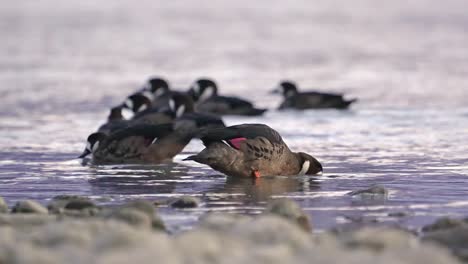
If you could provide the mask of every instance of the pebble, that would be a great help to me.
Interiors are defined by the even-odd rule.
[[[24,200],[19,202],[12,208],[12,212],[15,213],[27,213],[44,214],[48,214],[48,209],[43,206],[37,202],[32,200]]]
[[[374,185],[369,188],[353,191],[347,194],[356,198],[360,198],[362,200],[386,200],[388,197],[388,190],[383,186],[378,185]]]
[[[277,199],[270,201],[264,213],[277,215],[284,218],[292,221],[298,225],[302,228],[307,231],[312,231],[312,226],[311,226],[309,217],[302,209],[297,203],[289,199],[284,198],[282,199]]]
[[[176,199],[170,203],[170,206],[174,208],[195,208],[199,206],[200,202],[200,201],[198,198],[190,196],[183,196]]]

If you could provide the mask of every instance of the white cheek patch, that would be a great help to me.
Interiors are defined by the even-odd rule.
[[[175,101],[172,99],[170,99],[168,103],[169,105],[170,110],[173,112],[175,112]]]
[[[123,108],[121,112],[123,117],[124,117],[124,119],[128,120],[132,118],[134,114],[133,111],[129,110],[131,109]]]
[[[155,144],[158,139],[157,137],[153,139],[151,143],[151,144]]]
[[[85,149],[91,152],[92,151],[91,147],[91,143],[89,142],[87,142],[86,147]]]
[[[148,108],[146,104],[141,105],[138,109],[137,112],[141,112],[147,109]]]
[[[124,105],[130,109],[133,109],[133,101],[131,99],[127,99],[124,104]]]
[[[198,83],[194,83],[196,84],[193,84],[192,88],[196,95],[197,94],[198,95],[200,91],[200,87]]]
[[[214,88],[210,86],[211,87],[207,87],[200,96],[199,102],[200,101],[204,101],[210,98],[214,93]]]
[[[310,165],[310,161],[308,160],[306,160],[303,164],[301,170],[298,174],[298,175],[302,176],[300,175],[305,175],[309,169]]]
[[[161,88],[157,90],[156,91],[154,94],[154,97],[159,97],[165,93],[164,89]]]
[[[151,102],[153,98],[153,94],[149,91],[146,91],[142,93],[143,95],[149,99],[150,99]]]
[[[98,148],[99,146],[99,141],[97,141],[92,147],[92,151],[90,151],[94,153]]]
[[[181,105],[177,110],[176,113],[176,117],[179,117],[183,115],[185,111],[185,105]]]

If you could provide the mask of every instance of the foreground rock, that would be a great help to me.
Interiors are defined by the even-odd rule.
[[[454,219],[445,217],[438,220],[434,223],[423,228],[424,233],[423,240],[437,243],[448,248],[457,256],[464,261],[468,263],[468,221],[465,219]]]
[[[47,208],[46,208],[37,202],[30,200],[19,201],[12,209],[12,213],[26,213],[43,214],[47,214],[48,212]]]
[[[388,264],[398,263],[445,264],[460,263],[446,249],[433,243],[422,242],[409,233],[394,229],[366,228],[341,234],[337,236],[331,233],[311,234],[300,224],[305,214],[295,203],[287,200],[279,200],[271,202],[265,213],[254,217],[242,215],[209,213],[202,217],[197,227],[192,230],[171,236],[161,229],[155,228],[155,221],[163,225],[151,203],[144,201],[135,201],[116,207],[103,207],[96,215],[85,217],[66,213],[84,211],[98,207],[84,206],[79,209],[67,209],[65,205],[57,207],[63,213],[38,214],[28,213],[0,214],[0,263],[120,263],[219,263],[351,263],[362,264],[371,263]]]
[[[265,213],[269,214],[273,214],[284,218],[290,220],[295,223],[306,231],[311,231],[312,229],[308,215],[306,214],[298,204],[293,201],[289,199],[278,199],[270,202],[267,207]]]
[[[8,206],[2,197],[0,197],[0,213],[7,213],[8,211]]]

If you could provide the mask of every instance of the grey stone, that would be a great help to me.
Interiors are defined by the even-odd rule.
[[[448,217],[444,217],[437,220],[433,223],[429,225],[424,226],[422,229],[423,232],[433,232],[435,231],[449,229],[459,227],[468,224],[466,220],[450,218]]]
[[[199,206],[200,202],[200,201],[198,198],[190,196],[183,196],[173,200],[170,204],[170,206],[174,208],[195,208]]]
[[[359,198],[363,200],[384,200],[388,199],[388,190],[383,186],[378,185],[374,185],[369,188],[353,191],[347,194],[356,198]]]
[[[48,214],[48,209],[43,206],[37,202],[36,202],[32,200],[24,200],[19,202],[12,208],[12,212],[15,213],[27,213],[44,214]]]
[[[108,216],[110,217],[110,218],[121,221],[133,226],[151,228],[152,226],[152,219],[148,215],[143,212],[142,211],[130,208],[121,208],[116,210]]]
[[[145,200],[135,200],[127,203],[122,206],[123,207],[127,208],[131,208],[142,212],[146,214],[151,218],[156,214],[156,211],[154,206],[152,203]]]
[[[310,220],[308,216],[297,203],[289,199],[277,199],[270,201],[265,212],[266,213],[277,215],[289,220],[297,224],[302,228],[307,231],[311,231],[312,227],[310,223]]]
[[[66,204],[64,208],[68,210],[81,210],[89,208],[94,208],[98,207],[92,202],[87,200],[71,200]]]
[[[65,210],[81,210],[85,208],[97,207],[91,202],[91,200],[87,197],[72,195],[60,195],[55,197],[54,197],[47,207],[49,211],[49,212],[59,214],[64,213]]]
[[[431,232],[426,233],[423,237],[423,241],[435,242],[448,248],[457,256],[466,262],[468,262],[468,225],[464,224],[460,225],[456,224],[454,225],[450,225],[450,228],[435,228],[437,229],[431,228]]]

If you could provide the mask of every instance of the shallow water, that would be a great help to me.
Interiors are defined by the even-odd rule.
[[[0,11],[0,82],[0,148],[0,195],[12,204],[21,199],[36,199],[45,203],[58,194],[74,194],[90,196],[102,203],[121,203],[129,199],[145,198],[161,201],[185,194],[198,196],[204,201],[200,209],[174,210],[163,206],[160,212],[172,230],[187,229],[208,210],[258,214],[270,198],[287,197],[294,199],[310,214],[318,231],[355,221],[369,223],[395,224],[415,229],[443,215],[464,216],[468,215],[468,187],[465,183],[468,172],[468,78],[468,18],[465,1],[397,1],[376,4],[371,0],[360,0],[353,3],[334,1],[294,1],[286,7],[280,2],[202,2],[178,1],[174,3],[161,2],[106,1],[90,4],[43,0],[2,3]],[[201,143],[194,141],[170,164],[151,166],[82,166],[75,157],[81,153],[86,136],[104,121],[108,108],[118,103],[152,74],[167,76],[175,87],[187,87],[193,79],[205,75],[217,78],[223,92],[251,98],[260,106],[274,109],[281,100],[267,93],[281,78],[292,78],[307,87],[346,93],[349,97],[359,97],[359,103],[349,111],[322,110],[301,112],[272,110],[263,117],[255,118],[228,117],[224,120],[230,125],[251,122],[266,123],[279,131],[292,149],[311,153],[324,164],[324,175],[312,177],[274,177],[255,180],[228,178],[202,165],[180,160],[202,148]],[[380,183],[390,190],[389,200],[368,202],[349,197],[346,193]],[[388,217],[393,212],[406,212],[404,217]]]

